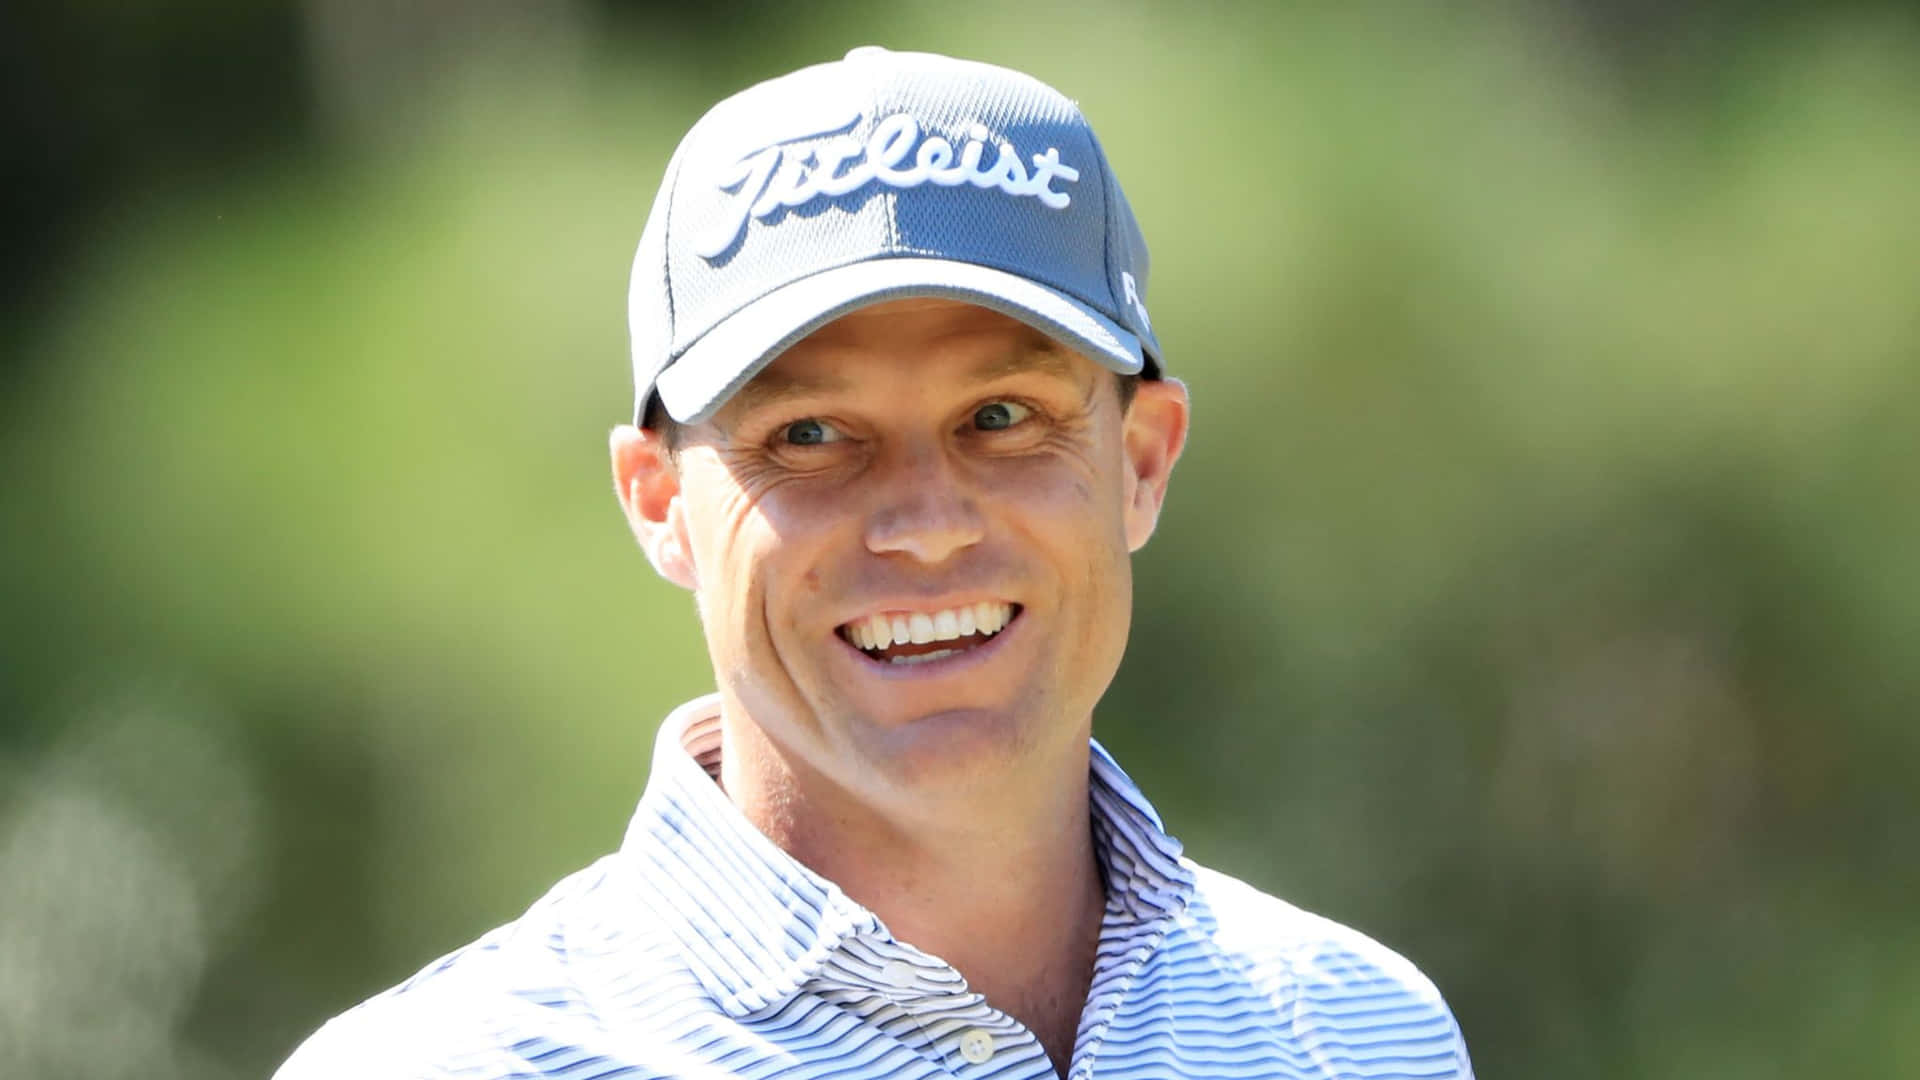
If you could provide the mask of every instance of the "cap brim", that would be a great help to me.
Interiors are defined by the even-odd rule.
[[[732,394],[788,348],[828,322],[857,309],[893,299],[932,297],[960,300],[995,310],[1028,324],[1121,374],[1138,374],[1145,366],[1139,337],[1078,300],[1026,278],[988,267],[939,259],[896,257],[861,262],[818,273],[791,283],[748,304],[701,337],[657,377],[654,387],[668,413],[678,422],[695,423],[710,418]]]

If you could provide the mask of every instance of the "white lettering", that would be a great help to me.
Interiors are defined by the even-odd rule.
[[[822,148],[820,165],[815,174],[815,191],[830,197],[839,197],[867,184],[873,177],[872,166],[863,160],[843,173],[835,174],[841,165],[864,154],[864,146],[852,138],[843,136],[832,140]]]
[[[1043,154],[1035,154],[1032,159],[1035,170],[1029,184],[1032,194],[1044,204],[1057,209],[1066,207],[1070,202],[1070,197],[1065,193],[1051,190],[1048,185],[1054,176],[1068,182],[1078,181],[1080,175],[1079,170],[1061,163],[1057,149],[1050,148]]]
[[[955,183],[970,179],[977,173],[986,142],[991,134],[981,125],[975,124],[969,130],[969,138],[962,150],[960,163],[956,170],[957,176]]]
[[[1122,271],[1121,276],[1125,301],[1132,306],[1138,315],[1144,328],[1150,333],[1152,332],[1151,323],[1146,309],[1139,295],[1136,280],[1130,272]]]
[[[788,160],[783,162],[767,185],[764,193],[752,206],[752,215],[763,218],[782,206],[792,207],[803,204],[812,197],[811,177],[801,161]]]
[[[695,250],[704,257],[713,259],[731,246],[745,227],[749,215],[754,208],[780,160],[780,151],[776,148],[757,153],[741,161],[734,172],[723,179],[719,186],[726,191],[739,186],[741,197],[736,204],[737,213],[730,213],[721,228],[714,229],[712,235]]]
[[[866,154],[873,167],[876,178],[890,186],[901,187],[912,187],[924,181],[924,174],[916,167],[902,170],[896,167],[910,156],[919,137],[919,125],[910,115],[896,114],[881,121],[874,130],[867,143]]]
[[[947,140],[938,136],[931,136],[921,144],[916,154],[916,164],[932,183],[943,186],[951,186],[964,181],[964,171],[950,168],[954,157],[952,146]]]
[[[1064,209],[1071,204],[1071,196],[1050,186],[1055,179],[1070,183],[1079,180],[1079,170],[1061,162],[1057,148],[1032,155],[1033,172],[1029,174],[1017,150],[1008,141],[994,141],[990,132],[978,123],[971,125],[957,154],[953,143],[939,134],[922,134],[918,120],[902,112],[881,119],[864,143],[841,134],[798,156],[791,153],[794,143],[819,136],[811,134],[777,142],[748,154],[721,178],[720,189],[737,195],[725,216],[694,250],[713,261],[740,241],[750,219],[766,219],[782,209],[796,209],[818,198],[844,196],[876,180],[897,189],[909,189],[928,183],[949,187],[969,183],[981,189],[997,189],[1010,196],[1034,198],[1051,209]],[[982,169],[981,162],[990,143],[998,154],[992,164]],[[1132,298],[1132,278],[1125,278]]]
[[[992,167],[978,174],[974,183],[982,187],[997,185],[1008,192],[1030,193],[1030,180],[1017,151],[1008,143],[1002,142],[999,146],[999,156]]]

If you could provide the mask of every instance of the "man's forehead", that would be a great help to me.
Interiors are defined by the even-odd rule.
[[[933,363],[938,359],[941,370],[966,383],[984,382],[1025,373],[1037,373],[1069,380],[1080,380],[1094,364],[1073,349],[1028,324],[980,306],[942,299],[914,298],[875,304],[841,316],[788,349],[738,391],[725,409],[738,415],[775,399],[807,393],[843,392],[858,387],[858,373],[873,363]]]

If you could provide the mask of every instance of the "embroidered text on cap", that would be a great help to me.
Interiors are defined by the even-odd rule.
[[[1031,156],[1033,170],[1030,174],[1013,144],[997,138],[981,123],[971,124],[956,156],[954,144],[940,134],[929,133],[922,139],[921,126],[913,116],[899,112],[878,121],[864,144],[848,135],[865,118],[859,114],[833,127],[780,140],[747,154],[717,182],[719,189],[739,194],[731,211],[694,250],[712,262],[737,244],[750,218],[764,220],[782,208],[796,209],[818,198],[843,196],[876,181],[901,190],[929,183],[949,187],[968,184],[984,189],[995,188],[1010,196],[1031,196],[1052,209],[1064,209],[1072,202],[1069,194],[1050,187],[1055,178],[1071,183],[1080,179],[1079,170],[1062,162],[1055,146]],[[787,153],[793,144],[830,135],[834,137],[798,156]],[[996,146],[997,156],[991,165],[981,165],[989,144]]]

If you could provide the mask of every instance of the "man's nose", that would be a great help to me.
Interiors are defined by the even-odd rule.
[[[865,543],[875,554],[904,554],[923,564],[936,564],[983,539],[986,526],[974,493],[940,447],[926,446],[908,449],[886,468],[880,486],[882,494],[869,519]]]

